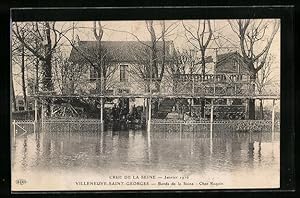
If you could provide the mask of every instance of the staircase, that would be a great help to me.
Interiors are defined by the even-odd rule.
[[[168,113],[172,112],[173,106],[175,105],[175,101],[176,100],[167,98],[165,99],[164,99],[160,102],[159,109],[157,112],[153,112],[152,117],[158,119],[165,119],[167,117]]]

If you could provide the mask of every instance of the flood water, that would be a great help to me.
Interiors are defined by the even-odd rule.
[[[279,133],[275,133],[275,137],[272,142],[272,136],[270,132],[216,133],[210,139],[210,132],[183,132],[182,134],[169,132],[148,132],[141,131],[107,131],[95,133],[74,133],[70,132],[60,133],[53,132],[30,134],[17,137],[12,143],[12,190],[79,190],[88,189],[92,190],[129,189],[190,189],[213,188],[273,188],[279,187],[279,167],[280,163],[279,148]],[[143,180],[150,181],[149,185],[121,184],[108,184],[86,185],[82,182],[90,181],[105,182],[114,181],[118,182],[141,181],[141,176],[154,176]],[[171,186],[167,184],[180,178],[193,184],[181,186]],[[26,180],[26,184],[21,185],[15,182],[20,179]],[[204,185],[212,181],[219,182],[221,185]],[[174,180],[167,180],[168,176],[173,177]],[[158,182],[165,182],[165,185],[158,185]]]

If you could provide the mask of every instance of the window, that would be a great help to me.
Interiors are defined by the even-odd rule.
[[[126,73],[128,65],[120,65],[120,82],[126,82],[127,80],[127,73]]]
[[[118,92],[119,94],[130,93],[130,90],[128,89],[118,89]]]
[[[236,60],[234,60],[233,67],[234,70],[238,73],[240,73],[240,66],[238,61]]]
[[[98,78],[98,74],[94,67],[92,66],[90,66],[90,81],[94,81]]]
[[[233,60],[233,69],[236,70],[237,66],[237,61],[235,60]]]
[[[19,106],[19,111],[24,111],[25,110],[24,106]]]
[[[24,105],[24,101],[21,99],[22,100],[18,100],[18,104],[20,105]]]
[[[240,74],[241,73],[240,68],[240,64],[238,64],[237,67],[238,68],[237,71],[238,69],[237,73]]]

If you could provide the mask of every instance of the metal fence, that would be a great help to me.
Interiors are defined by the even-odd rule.
[[[152,120],[151,127],[151,131],[155,131],[178,132],[207,132],[211,130],[211,124],[212,126],[212,130],[218,132],[242,132],[253,131],[272,132],[272,120],[216,120],[212,123],[209,121],[205,121],[205,120],[197,122],[187,122],[178,120],[174,121]],[[274,122],[275,129],[274,127],[275,132],[280,132],[280,125],[279,121]]]
[[[12,123],[13,133],[14,137],[17,136],[22,136],[29,133],[34,133],[37,127],[33,120],[13,120]]]
[[[45,132],[95,132],[100,131],[102,126],[101,127],[102,123],[100,120],[94,119],[47,119],[42,122],[42,131]]]

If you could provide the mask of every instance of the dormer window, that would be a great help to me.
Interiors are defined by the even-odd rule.
[[[126,82],[127,80],[127,71],[128,65],[120,65],[120,82]]]
[[[240,73],[240,66],[238,61],[236,60],[234,60],[233,63],[233,70],[238,73]]]

